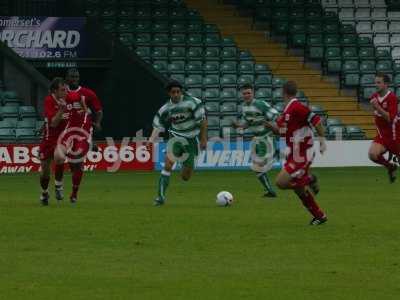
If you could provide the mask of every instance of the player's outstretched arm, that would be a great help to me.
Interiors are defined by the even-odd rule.
[[[322,154],[326,152],[327,148],[325,137],[325,129],[321,122],[319,122],[315,127],[319,139],[320,145],[320,153]]]
[[[205,119],[201,121],[200,128],[200,148],[201,150],[205,150],[207,147],[207,133],[208,123],[206,119]]]
[[[64,115],[66,107],[65,103],[61,103],[60,105],[59,103],[59,109],[52,119],[51,119],[50,123],[50,127],[57,127],[59,125],[63,118],[63,113]]]
[[[378,99],[374,98],[373,97],[370,102],[375,110],[387,121],[389,122],[393,121],[391,119],[390,113],[384,110],[379,104],[379,103]],[[397,107],[397,102],[396,105]],[[390,107],[389,108],[390,110]]]
[[[157,138],[158,138],[161,131],[159,128],[153,128],[151,135],[149,138],[148,142],[150,143],[154,143]]]
[[[280,133],[279,128],[276,123],[268,121],[265,121],[264,126],[272,131],[275,135],[279,135]]]

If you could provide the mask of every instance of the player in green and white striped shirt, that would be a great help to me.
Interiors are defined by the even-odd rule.
[[[274,120],[278,115],[278,111],[277,111],[264,101],[255,99],[253,87],[249,84],[246,84],[241,87],[241,94],[244,101],[242,108],[242,120],[233,124],[234,127],[239,129],[248,131],[254,136],[252,146],[252,170],[255,171],[258,179],[261,183],[265,190],[264,196],[269,197],[276,197],[276,193],[273,188],[268,178],[267,173],[272,167],[274,150],[273,143],[273,135],[270,129],[266,128],[265,122]]]
[[[193,172],[195,164],[195,160],[199,152],[199,138],[200,140],[200,149],[203,150],[207,148],[207,124],[204,105],[201,100],[189,95],[183,94],[183,86],[177,81],[171,81],[167,86],[167,91],[170,97],[169,101],[159,109],[153,120],[153,131],[148,142],[153,143],[158,136],[160,132],[168,130],[169,134],[169,139],[167,145],[167,154],[165,158],[165,166],[161,172],[161,176],[159,180],[158,195],[155,201],[155,205],[163,205],[166,199],[166,190],[169,184],[169,180],[174,163],[178,161],[183,165],[181,176],[184,181],[189,180]]]

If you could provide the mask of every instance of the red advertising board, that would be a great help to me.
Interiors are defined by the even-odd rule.
[[[119,170],[153,170],[154,166],[152,154],[145,146],[132,143],[125,145],[118,144],[112,145],[102,144],[98,144],[99,152],[89,152],[85,161],[84,166],[85,171],[104,170],[104,171],[115,172]],[[11,173],[27,173],[40,171],[39,148],[39,144],[12,144],[4,145],[0,144],[0,174]]]

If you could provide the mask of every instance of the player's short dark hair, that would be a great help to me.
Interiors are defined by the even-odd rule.
[[[378,72],[376,75],[376,77],[381,78],[382,78],[385,84],[389,84],[391,83],[391,79],[389,75],[382,72]]]
[[[172,79],[174,80],[170,80],[167,84],[166,87],[165,87],[168,92],[173,88],[176,87],[181,89],[182,90],[183,90],[183,86],[178,80]]]
[[[57,90],[61,85],[65,85],[66,83],[64,79],[60,77],[55,77],[51,82],[49,88],[51,92],[53,92]]]
[[[253,90],[253,85],[249,83],[244,83],[244,84],[240,86],[240,90],[242,90],[240,91],[249,89]]]
[[[296,96],[297,92],[297,84],[293,81],[287,81],[283,86],[283,92],[288,96]]]

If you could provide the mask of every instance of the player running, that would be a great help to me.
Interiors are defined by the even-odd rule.
[[[50,85],[50,94],[45,97],[44,102],[44,114],[45,122],[43,136],[39,149],[39,155],[41,162],[41,168],[40,183],[42,190],[40,198],[41,204],[47,206],[50,197],[49,196],[48,187],[50,179],[51,165],[59,136],[64,130],[67,124],[68,114],[65,101],[67,94],[67,87],[64,80],[61,78],[54,78]],[[55,172],[55,184],[56,186],[55,191],[57,200],[62,200],[62,193],[57,185],[62,179],[63,169],[56,165]]]
[[[392,184],[396,178],[396,172],[397,166],[385,159],[383,155],[388,151],[392,154],[399,156],[400,154],[400,141],[398,107],[398,100],[395,94],[387,89],[390,83],[390,79],[388,75],[381,73],[377,73],[375,78],[376,92],[371,96],[370,101],[374,109],[375,121],[377,129],[377,135],[374,139],[369,149],[369,159],[376,163],[384,166],[387,170],[389,176],[389,180]]]
[[[244,130],[245,129],[254,135],[252,150],[252,164],[251,168],[256,174],[265,191],[264,197],[276,197],[276,193],[273,188],[268,178],[267,173],[272,167],[273,145],[273,138],[271,130],[265,127],[265,120],[270,121],[274,121],[278,114],[278,112],[265,102],[254,98],[254,91],[252,85],[248,84],[244,84],[240,89],[244,103],[242,107],[242,122],[233,122],[233,127]],[[271,153],[267,153],[269,149]]]
[[[282,114],[277,120],[276,125],[266,121],[266,126],[270,127],[277,134],[281,134],[286,139],[286,160],[282,169],[278,175],[276,181],[277,186],[281,189],[293,189],[304,205],[313,216],[310,225],[319,225],[327,222],[327,217],[315,201],[313,193],[317,194],[319,190],[316,177],[310,174],[309,170],[314,157],[313,140],[313,128],[315,129],[319,137],[321,155],[325,152],[327,147],[324,136],[324,127],[322,126],[320,117],[312,112],[295,97],[297,93],[297,85],[294,81],[289,81],[283,85],[283,94],[286,105]]]
[[[165,164],[160,177],[158,187],[158,194],[154,204],[157,206],[164,204],[166,200],[166,191],[168,187],[171,173],[173,166],[176,161],[181,161],[183,166],[181,175],[182,179],[186,181],[190,179],[195,165],[195,160],[199,151],[199,137],[200,139],[200,149],[203,150],[207,148],[207,123],[205,115],[205,110],[201,100],[183,93],[183,86],[177,81],[170,81],[166,88],[170,98],[168,102],[160,108],[153,120],[153,130],[148,142],[152,144],[159,135],[159,133],[165,131],[168,127],[169,137],[167,145],[167,154],[165,157]]]
[[[60,134],[55,152],[55,161],[57,165],[63,165],[68,157],[69,164],[72,174],[72,192],[70,196],[70,203],[77,203],[78,192],[83,174],[83,162],[90,148],[91,132],[92,125],[89,119],[89,114],[88,109],[83,97],[79,93],[73,92],[68,92],[66,99],[66,109],[68,113],[68,119],[64,131]]]

